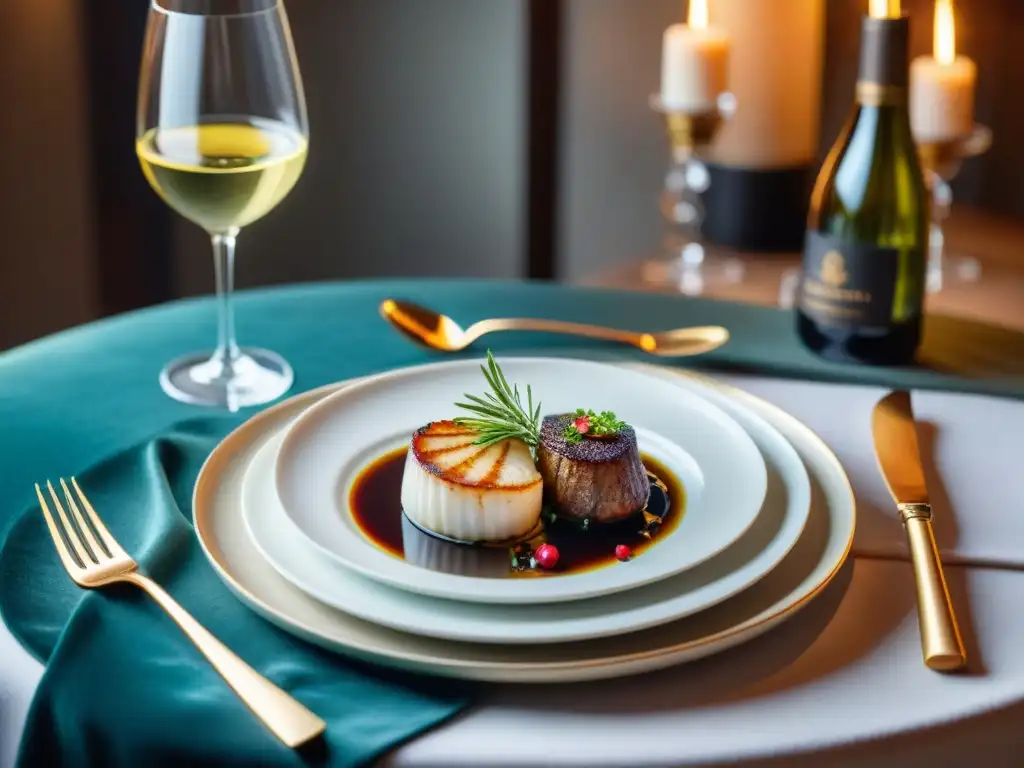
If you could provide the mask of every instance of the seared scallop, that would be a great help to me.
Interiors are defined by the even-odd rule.
[[[420,527],[446,537],[467,542],[512,540],[523,537],[535,529],[539,521],[542,505],[542,480],[526,444],[519,439],[509,439],[484,447],[475,444],[479,433],[448,421],[429,423],[415,432],[407,455],[402,484],[401,499],[405,514]]]

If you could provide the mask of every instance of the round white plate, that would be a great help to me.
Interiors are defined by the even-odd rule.
[[[773,406],[744,393],[723,390],[680,375],[678,386],[702,393],[728,409],[734,397],[770,422],[789,440],[804,461],[812,480],[812,511],[799,542],[780,564],[761,581],[728,601],[686,619],[631,635],[568,644],[512,645],[460,643],[407,634],[365,622],[315,600],[285,580],[261,556],[245,532],[241,517],[241,482],[248,465],[268,435],[334,389],[334,385],[296,396],[255,416],[228,436],[211,454],[200,473],[193,498],[193,521],[202,547],[214,570],[243,603],[282,629],[321,646],[365,661],[430,674],[509,683],[553,683],[608,678],[655,670],[720,652],[757,637],[794,614],[831,581],[845,560],[852,542],[855,520],[852,492],[842,467],[824,443],[799,422]]]
[[[499,361],[508,380],[523,389],[529,382],[544,414],[568,412],[578,407],[611,410],[637,429],[639,446],[672,471],[684,485],[688,505],[678,527],[626,567],[607,567],[582,573],[536,579],[491,579],[438,572],[419,567],[378,548],[358,527],[348,507],[349,491],[363,468],[388,450],[408,443],[412,431],[426,423],[459,414],[454,405],[466,393],[483,393],[487,387],[478,361],[461,361],[418,367],[380,375],[342,389],[307,409],[288,430],[276,460],[275,483],[284,510],[308,543],[341,564],[369,578],[418,594],[471,602],[532,604],[587,599],[650,584],[706,562],[738,539],[753,525],[765,496],[767,477],[764,461],[752,440],[732,418],[705,398],[658,377],[622,367],[579,360],[508,358]]]
[[[791,445],[769,423],[740,406],[733,415],[762,451],[768,470],[768,493],[755,525],[734,544],[696,568],[638,589],[586,600],[532,605],[491,605],[427,597],[369,580],[309,547],[292,524],[274,493],[273,466],[287,427],[260,436],[262,444],[245,473],[242,489],[243,519],[259,551],[282,576],[318,600],[360,618],[388,627],[425,636],[469,642],[512,643],[555,643],[597,638],[637,631],[681,618],[713,606],[755,583],[779,563],[799,539],[810,512],[810,483],[804,465]],[[428,547],[436,540],[412,529],[409,537]]]

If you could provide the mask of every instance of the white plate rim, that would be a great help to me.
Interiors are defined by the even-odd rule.
[[[797,452],[770,423],[741,405],[742,415],[735,417],[742,428],[759,435],[755,442],[786,488],[786,506],[779,529],[766,544],[737,567],[689,589],[685,584],[699,569],[683,572],[644,590],[635,590],[574,603],[557,603],[558,611],[547,606],[483,605],[423,596],[377,584],[309,548],[283,509],[270,510],[267,499],[274,491],[259,484],[268,483],[267,453],[282,444],[288,425],[269,428],[258,439],[261,443],[244,472],[240,489],[243,522],[252,542],[263,557],[287,581],[320,602],[361,619],[404,632],[442,639],[476,643],[561,643],[625,634],[681,619],[729,599],[764,577],[788,555],[803,533],[811,509],[811,485],[806,469]],[[281,552],[290,537],[302,553]],[[249,506],[253,498],[263,502],[259,511]],[[775,443],[767,453],[759,444],[763,442]]]
[[[769,402],[748,393],[694,373],[668,369],[658,375],[681,376],[718,389],[742,401],[756,405],[803,436],[843,488],[836,506],[847,510],[846,536],[817,581],[799,586],[769,608],[743,623],[698,639],[644,651],[573,661],[518,663],[495,661],[489,663],[407,650],[382,652],[377,643],[342,641],[321,635],[315,627],[279,611],[244,585],[222,559],[204,498],[215,484],[216,470],[255,434],[285,413],[296,412],[349,382],[335,382],[295,396],[261,412],[229,434],[209,455],[200,472],[193,492],[193,522],[199,543],[210,565],[225,584],[243,603],[273,624],[316,645],[360,659],[416,672],[484,681],[512,683],[573,682],[611,678],[659,669],[726,649],[762,634],[801,610],[832,582],[850,555],[856,524],[856,510],[852,487],[839,460],[819,436],[802,422]],[[660,367],[634,364],[657,372]]]
[[[355,553],[346,555],[324,545],[296,517],[282,488],[282,456],[300,445],[306,431],[315,429],[319,417],[348,397],[357,397],[374,387],[417,376],[427,376],[436,371],[478,370],[480,359],[460,359],[397,369],[361,379],[331,392],[307,408],[290,426],[275,467],[278,494],[288,515],[308,546],[367,578],[385,583],[392,587],[436,598],[471,602],[536,604],[594,598],[643,586],[695,567],[720,553],[740,538],[754,523],[762,505],[767,487],[767,472],[760,451],[735,419],[718,406],[690,390],[679,388],[679,396],[692,407],[706,411],[711,419],[719,422],[740,451],[753,474],[747,477],[748,497],[743,504],[756,509],[743,524],[717,546],[702,551],[701,556],[673,562],[665,550],[651,566],[660,565],[660,571],[646,565],[651,560],[639,561],[645,568],[631,570],[606,568],[546,581],[541,590],[535,580],[514,580],[500,581],[426,571],[383,552],[342,524],[338,528]],[[549,365],[554,362],[593,368],[597,371],[608,368],[629,370],[655,381],[665,381],[646,369],[575,358],[523,356],[511,355],[506,359],[520,363]],[[685,453],[685,447],[675,446]]]

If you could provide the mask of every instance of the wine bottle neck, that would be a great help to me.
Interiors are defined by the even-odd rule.
[[[878,84],[861,80],[857,82],[856,95],[856,102],[859,107],[887,107],[900,108],[904,111],[908,111],[908,89],[904,87]]]
[[[905,105],[907,100],[909,77],[909,17],[881,19],[866,16],[863,21],[859,70],[857,88],[857,102],[862,106],[876,107]]]

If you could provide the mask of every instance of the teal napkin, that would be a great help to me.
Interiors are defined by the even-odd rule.
[[[18,764],[24,766],[363,765],[388,748],[455,714],[469,702],[469,688],[448,681],[426,680],[362,666],[313,647],[271,627],[240,604],[211,573],[190,526],[190,491],[202,462],[230,424],[213,420],[178,425],[166,434],[104,462],[84,474],[80,481],[120,543],[206,627],[265,675],[321,716],[329,724],[323,740],[296,754],[271,736],[154,602],[132,586],[83,593],[71,583],[53,553],[53,546],[36,513],[19,520],[3,559],[4,615],[16,636],[36,655],[49,660],[29,715]]]
[[[221,584],[203,558],[191,530],[190,491],[200,464],[217,440],[252,413],[226,417],[177,403],[160,392],[156,372],[173,356],[209,345],[215,322],[213,303],[206,299],[179,302],[94,323],[0,354],[0,613],[14,635],[48,667],[31,709],[21,749],[20,765],[358,765],[456,713],[473,699],[470,687],[375,669],[316,649],[277,630],[241,606]],[[450,357],[421,349],[391,330],[377,315],[377,305],[385,297],[405,297],[443,310],[464,323],[491,316],[551,317],[648,331],[697,324],[723,324],[733,333],[729,345],[705,357],[682,363],[816,379],[1023,396],[1024,357],[1020,335],[1001,329],[933,318],[926,331],[924,365],[909,369],[876,369],[829,364],[804,351],[794,336],[790,313],[718,302],[497,281],[416,280],[303,286],[241,294],[237,301],[240,339],[280,351],[296,368],[296,392],[341,379]],[[34,500],[32,482],[76,473],[119,540],[187,609],[240,655],[327,720],[328,732],[318,749],[298,755],[280,746],[247,711],[159,608],[131,588],[84,593],[62,571]],[[635,351],[541,334],[510,333],[487,339],[496,353],[558,354],[660,362]],[[483,346],[460,356],[480,356]]]

